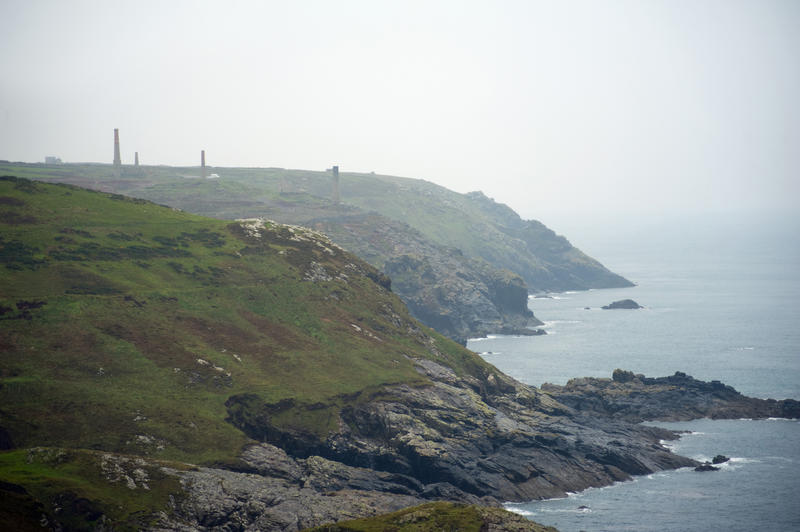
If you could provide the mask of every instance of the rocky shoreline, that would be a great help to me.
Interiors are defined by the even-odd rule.
[[[397,386],[380,399],[368,401],[344,413],[339,432],[317,442],[300,442],[297,434],[272,435],[275,441],[282,440],[289,453],[268,442],[250,446],[242,453],[240,467],[229,469],[201,468],[179,474],[186,495],[176,507],[175,518],[161,523],[161,528],[206,530],[218,527],[296,530],[325,523],[385,513],[428,501],[443,500],[497,507],[503,502],[550,498],[666,469],[704,465],[671,452],[659,442],[680,437],[670,430],[638,424],[644,420],[681,420],[707,416],[712,418],[800,416],[800,403],[792,400],[777,401],[749,398],[720,383],[699,381],[681,373],[662,378],[650,378],[617,369],[612,379],[575,378],[566,386],[544,385],[541,390],[495,374],[485,380],[458,376],[449,369],[428,360],[418,360],[418,369],[434,382],[425,387]]]
[[[660,442],[679,438],[678,432],[638,423],[643,420],[684,420],[698,417],[727,418],[800,417],[800,401],[751,399],[716,381],[703,382],[679,372],[669,377],[651,378],[616,369],[612,378],[574,378],[566,386],[544,385],[540,390],[497,373],[481,378],[460,376],[431,360],[417,360],[418,369],[434,383],[423,386],[398,385],[343,412],[339,431],[318,442],[306,435],[285,433],[269,425],[269,416],[255,416],[263,431],[260,443],[247,444],[235,462],[206,467],[162,462],[154,459],[106,452],[37,448],[27,450],[27,462],[47,466],[81,460],[85,467],[97,469],[109,485],[126,485],[133,495],[158,488],[158,482],[171,482],[178,487],[161,513],[142,517],[136,528],[154,530],[272,530],[295,531],[355,519],[403,519],[410,514],[434,531],[437,512],[465,512],[486,525],[486,530],[543,530],[499,509],[503,502],[550,498],[662,470],[690,467],[702,473],[728,458],[717,455],[712,463],[702,463],[673,453]],[[21,485],[0,484],[0,493],[30,506],[35,501]],[[82,499],[64,506],[61,517],[98,510]],[[255,430],[232,416],[230,421],[248,431]],[[59,522],[47,522],[55,530]],[[396,517],[383,516],[396,511]]]
[[[650,378],[617,368],[611,378],[586,378],[572,379],[564,386],[545,384],[540,388],[563,404],[584,413],[636,423],[644,421],[683,421],[701,418],[723,419],[800,418],[800,401],[789,399],[781,400],[752,398],[743,395],[733,388],[718,381],[707,382],[698,380],[682,372],[677,372],[670,377]]]

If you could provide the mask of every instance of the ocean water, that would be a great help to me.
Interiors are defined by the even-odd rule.
[[[597,224],[582,233],[579,226],[567,233],[577,246],[638,285],[631,288],[555,294],[529,300],[529,306],[544,324],[549,335],[537,337],[493,337],[469,341],[468,346],[505,372],[522,381],[537,386],[545,382],[564,384],[570,378],[584,376],[609,377],[616,367],[655,377],[682,371],[702,380],[718,379],[749,396],[800,399],[800,243],[797,219],[731,219],[675,220],[608,227]],[[672,445],[675,452],[703,460],[721,453],[734,459],[719,472],[703,473],[686,470],[662,472],[604,488],[588,490],[562,499],[508,505],[512,509],[565,532],[614,530],[657,531],[743,530],[800,531],[800,423],[795,420],[697,420],[689,422],[653,424],[689,432]],[[647,307],[642,310],[600,310],[601,306],[628,297]]]

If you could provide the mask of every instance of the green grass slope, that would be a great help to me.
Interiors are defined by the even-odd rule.
[[[500,508],[490,508],[444,502],[435,502],[405,509],[389,514],[374,517],[342,522],[309,529],[309,532],[436,532],[444,531],[481,532],[488,530],[499,532],[505,531],[522,532],[558,532],[555,528],[543,526]]]
[[[631,286],[630,282],[605,268],[538,221],[521,219],[510,207],[495,202],[481,193],[460,194],[424,180],[362,173],[341,173],[340,184],[342,203],[409,225],[436,245],[459,248],[466,256],[483,259],[495,268],[509,270],[521,276],[533,291],[580,289]],[[145,198],[203,215],[229,219],[262,215],[288,223],[307,224],[317,216],[320,206],[331,206],[331,177],[329,173],[271,168],[213,168],[208,171],[220,174],[220,179],[202,180],[198,168],[160,167],[127,167],[119,178],[113,176],[110,165],[43,165],[0,164],[0,172],[58,181]]]
[[[309,440],[324,438],[340,408],[378,394],[384,384],[424,382],[408,357],[433,357],[461,372],[487,374],[496,371],[474,355],[442,337],[424,335],[389,289],[387,279],[373,268],[309,230],[269,224],[261,227],[204,218],[143,201],[64,185],[53,185],[2,177],[0,193],[0,448],[43,446],[111,451],[193,463],[222,463],[233,460],[249,437],[230,421],[246,422],[248,404],[266,405],[274,430],[306,434]]]

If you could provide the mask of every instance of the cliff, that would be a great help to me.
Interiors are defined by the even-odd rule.
[[[694,464],[659,445],[672,432],[620,422],[590,423],[577,420],[575,412],[538,390],[514,381],[473,353],[417,323],[392,291],[388,277],[313,230],[255,219],[234,222],[204,218],[124,196],[12,178],[0,179],[0,343],[4,352],[0,364],[0,488],[3,492],[0,521],[58,528],[203,529],[257,527],[288,530],[388,512],[435,499],[492,506],[502,501],[548,497],[629,478],[635,474]]]
[[[329,173],[278,169],[214,168],[222,177],[217,180],[200,180],[196,168],[144,167],[116,178],[106,165],[63,165],[56,170],[42,165],[0,165],[0,170],[38,179],[68,183],[143,198],[203,215],[226,219],[264,217],[285,223],[312,226],[330,236],[334,241],[395,278],[395,291],[419,320],[458,341],[491,333],[530,334],[532,327],[542,324],[530,314],[525,298],[529,291],[553,291],[626,286],[632,283],[611,272],[539,222],[521,219],[513,210],[478,193],[460,194],[422,180],[368,174],[340,173],[342,204],[332,203]]]

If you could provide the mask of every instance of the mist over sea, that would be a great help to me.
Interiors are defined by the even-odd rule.
[[[636,283],[637,287],[550,295],[553,299],[531,298],[528,305],[545,324],[547,337],[499,337],[469,341],[469,347],[502,370],[524,382],[538,386],[545,382],[564,384],[570,378],[584,376],[609,377],[616,367],[659,378],[680,370],[702,380],[720,380],[749,396],[800,399],[800,222],[797,217],[752,217],[731,215],[724,217],[689,217],[666,220],[617,220],[613,223],[554,227],[581,249]],[[562,499],[509,506],[539,522],[558,527],[562,532],[608,530],[760,530],[787,531],[800,528],[800,422],[783,420],[700,421],[653,424],[693,432],[673,443],[675,452],[703,460],[722,453],[734,459],[719,472],[701,474],[690,470],[663,472],[605,488],[591,490]],[[647,308],[636,311],[604,311],[600,306],[629,297]]]

